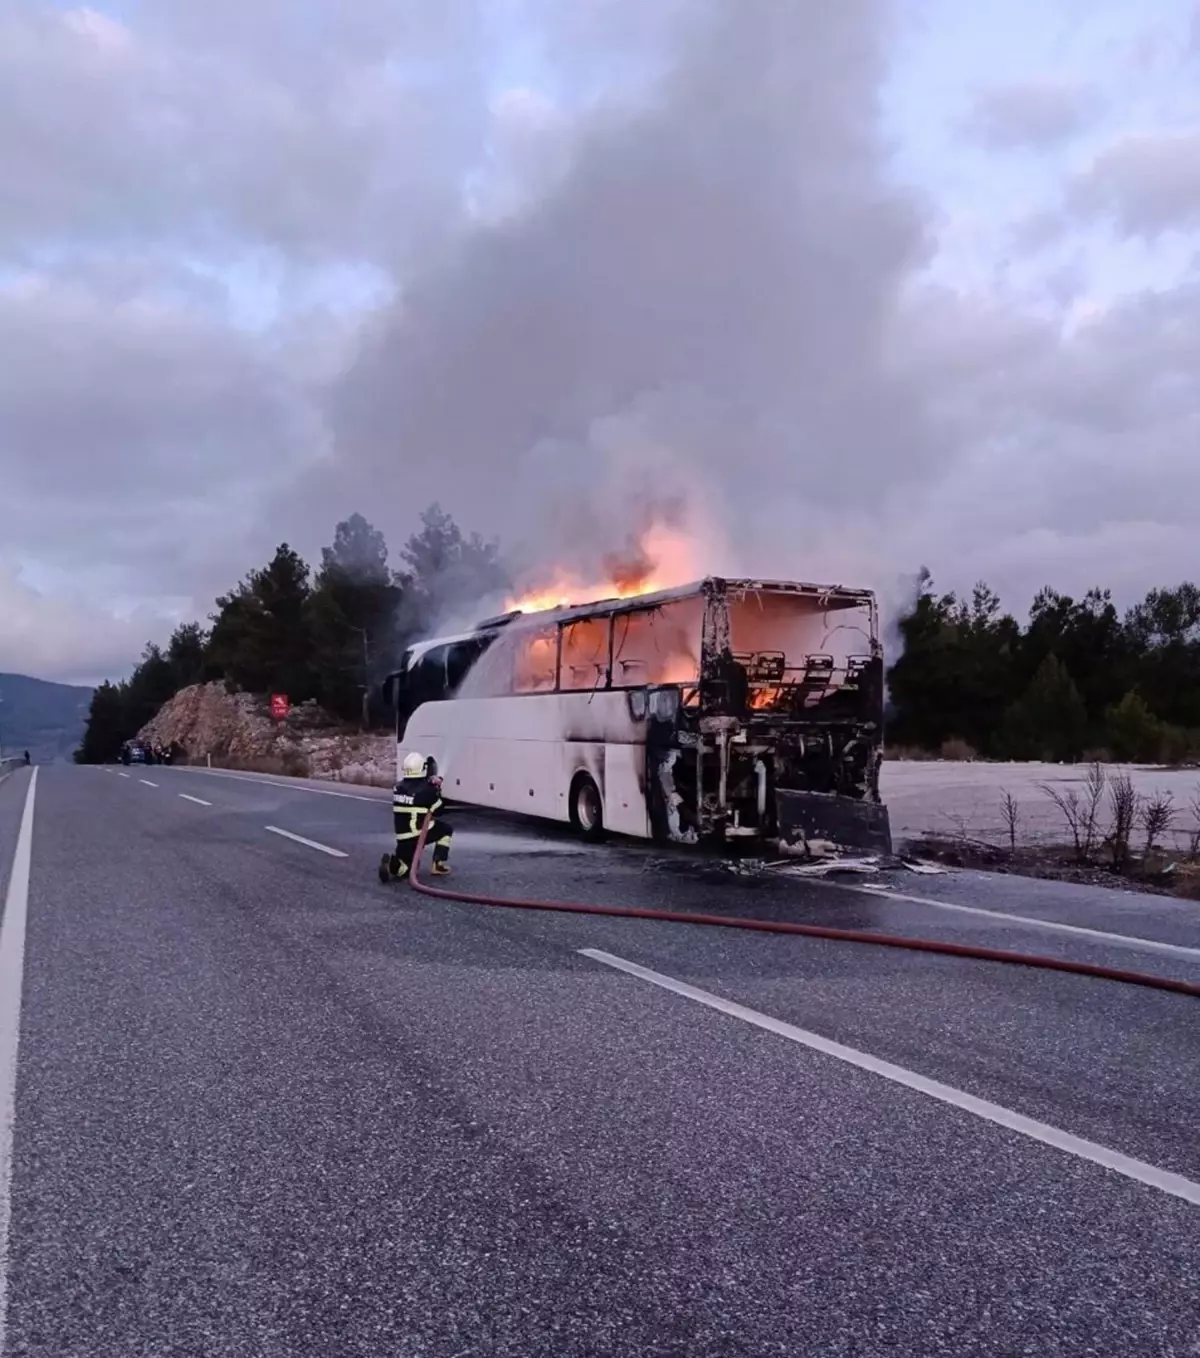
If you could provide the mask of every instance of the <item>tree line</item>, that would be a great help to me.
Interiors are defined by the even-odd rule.
[[[257,694],[284,693],[293,704],[314,700],[335,717],[376,727],[390,720],[376,699],[379,682],[395,665],[401,649],[433,626],[455,604],[483,601],[503,593],[509,584],[497,543],[463,533],[451,516],[434,503],[421,515],[421,527],[401,549],[399,568],[392,568],[384,535],[357,512],[336,526],[333,544],[323,549],[320,565],[314,569],[285,542],[266,565],[249,573],[232,591],[218,598],[206,625],[193,621],[177,627],[165,648],[150,642],[127,681],[102,683],[94,692],[82,743],[75,757],[82,764],[117,759],[121,749],[181,688],[222,679],[232,688]]]
[[[902,648],[888,671],[889,705],[887,731],[889,745],[930,753],[974,753],[990,758],[1184,763],[1200,759],[1200,590],[1192,583],[1150,591],[1141,602],[1120,614],[1107,591],[1095,587],[1078,600],[1047,587],[1037,593],[1024,626],[1002,609],[999,597],[981,582],[967,599],[936,591],[929,570],[922,571],[915,601],[898,622]]]
[[[928,569],[921,572],[915,598],[898,620],[888,677],[887,744],[895,752],[1070,761],[1085,759],[1178,763],[1200,759],[1200,589],[1190,583],[1152,591],[1122,615],[1106,590],[1094,588],[1078,600],[1047,587],[1037,593],[1024,626],[1002,609],[1000,599],[984,582],[966,598],[937,591]],[[427,509],[393,570],[384,536],[359,513],[339,524],[315,571],[285,542],[270,561],[217,601],[207,626],[193,621],[177,628],[164,649],[151,642],[128,680],[96,689],[78,760],[107,761],[181,688],[212,679],[255,694],[285,692],[294,704],[313,699],[338,719],[382,726],[390,720],[373,696],[405,645],[431,629],[455,605],[483,605],[510,585],[498,544],[464,532],[436,503]]]

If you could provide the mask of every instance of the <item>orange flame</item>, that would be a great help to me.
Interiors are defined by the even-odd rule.
[[[523,595],[507,600],[506,610],[519,610],[529,613],[610,599],[634,598],[685,583],[697,577],[695,566],[695,544],[683,533],[661,526],[655,526],[646,532],[627,557],[613,555],[605,561],[609,577],[593,584],[571,572],[557,572],[550,582]]]

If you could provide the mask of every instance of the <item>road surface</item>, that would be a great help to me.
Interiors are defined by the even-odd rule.
[[[1082,978],[848,944],[612,919],[534,914],[431,901],[374,880],[389,824],[386,794],[199,770],[50,767],[0,783],[0,1102],[0,1278],[7,1302],[0,1353],[45,1358],[572,1355],[1156,1355],[1200,1355],[1200,1007],[1194,999]],[[1171,901],[964,875],[884,878],[873,891],[730,873],[716,863],[631,845],[581,846],[561,832],[462,814],[452,880],[477,891],[805,919],[1024,949],[1200,980],[1200,909]],[[15,968],[24,962],[14,1097]]]

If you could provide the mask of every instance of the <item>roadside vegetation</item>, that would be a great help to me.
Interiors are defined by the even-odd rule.
[[[1094,761],[1078,784],[1042,784],[1037,791],[1056,809],[1059,832],[1051,843],[1027,833],[1031,807],[1007,789],[1001,791],[1002,834],[979,838],[965,817],[959,817],[951,833],[922,835],[908,844],[909,853],[948,864],[1108,886],[1116,885],[1200,899],[1200,782],[1185,805],[1178,803],[1173,792],[1138,793],[1128,772],[1113,771]]]
[[[1046,587],[1034,599],[1024,627],[1002,609],[999,597],[981,582],[968,600],[936,592],[929,571],[922,571],[915,603],[898,621],[899,653],[889,671],[888,757],[1188,765],[1200,763],[1200,590],[1192,583],[1150,591],[1142,602],[1119,615],[1107,590],[1092,589],[1079,601]]]
[[[358,513],[337,525],[333,544],[323,549],[321,564],[314,569],[284,542],[269,561],[217,600],[208,621],[181,624],[164,649],[150,642],[128,680],[104,683],[93,693],[84,737],[74,759],[82,764],[116,760],[124,743],[136,736],[177,693],[194,685],[222,681],[230,692],[257,695],[286,694],[294,708],[315,707],[329,719],[367,730],[386,727],[391,719],[375,698],[379,682],[392,669],[403,647],[429,630],[457,601],[484,601],[503,592],[508,582],[496,544],[465,533],[436,503],[423,512],[421,529],[401,549],[399,569],[391,568],[385,536]]]

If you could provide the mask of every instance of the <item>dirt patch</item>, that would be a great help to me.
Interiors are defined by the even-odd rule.
[[[1200,900],[1200,863],[1158,856],[1134,863],[1127,872],[1122,873],[1101,862],[1079,863],[1070,846],[1058,845],[1019,846],[1015,849],[983,842],[936,836],[927,836],[907,841],[905,850],[917,857],[950,866],[1101,887],[1114,888],[1195,900]]]

